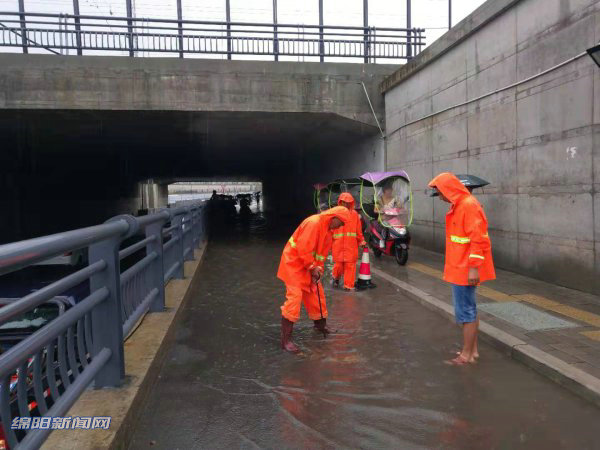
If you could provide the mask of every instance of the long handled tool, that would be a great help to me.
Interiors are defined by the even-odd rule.
[[[321,299],[320,295],[320,291],[319,286],[320,280],[317,280],[316,285],[317,292],[318,296],[319,304],[321,319],[322,320],[324,319],[323,315]],[[327,333],[325,329],[325,327],[324,326],[322,330],[325,340],[327,337]]]

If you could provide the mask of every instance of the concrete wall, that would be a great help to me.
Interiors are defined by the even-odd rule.
[[[312,63],[253,61],[236,61],[200,59],[100,57],[66,57],[43,55],[0,54],[0,109],[58,109],[113,110],[296,112],[334,113],[359,122],[376,125],[360,82],[365,82],[377,112],[383,116],[383,99],[378,92],[379,83],[396,69],[397,65],[374,65],[339,63]]]
[[[336,179],[357,177],[368,171],[379,171],[384,169],[384,142],[379,134],[367,135],[353,143],[347,143],[340,147],[334,147],[327,151],[311,152],[309,148],[304,161],[305,169],[303,175],[306,186],[302,193],[302,203],[305,204],[307,196],[310,195],[310,209],[306,212],[314,212],[312,185],[316,183],[327,183]],[[360,200],[355,198],[356,203]]]
[[[347,120],[346,121],[324,122],[323,126],[314,130],[303,139],[288,148],[287,152],[293,155],[281,171],[271,173],[264,178],[265,207],[292,216],[304,216],[315,213],[313,201],[313,184],[318,183],[327,183],[339,178],[355,177],[369,170],[382,170],[384,163],[384,149],[383,140],[376,128]]]
[[[388,169],[405,168],[411,176],[415,191],[414,244],[443,251],[445,205],[422,195],[428,181],[441,171],[476,174],[490,181],[492,185],[479,195],[489,220],[495,260],[498,266],[585,291],[600,293],[600,195],[598,191],[600,176],[600,72],[587,55],[545,75],[464,106],[453,106],[540,73],[583,52],[600,40],[600,0],[490,0],[418,57],[383,83],[382,90],[385,94]],[[425,116],[447,108],[446,112],[421,120]]]

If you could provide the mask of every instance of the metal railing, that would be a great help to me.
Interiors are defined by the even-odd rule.
[[[5,436],[11,448],[38,448],[52,430],[51,419],[63,416],[91,382],[95,388],[118,386],[124,379],[124,340],[147,311],[163,311],[165,303],[165,285],[171,278],[183,278],[184,261],[194,259],[194,251],[206,234],[205,219],[206,201],[188,205],[165,210],[143,217],[118,216],[101,225],[0,246],[0,275],[18,271],[39,262],[82,248],[88,248],[88,262],[84,267],[0,309],[0,325],[16,318],[72,288],[86,283],[89,287],[89,294],[45,325],[0,355],[0,415]],[[12,428],[23,421],[30,421],[37,417],[43,418],[45,425],[26,431]],[[166,243],[163,239],[165,235],[170,237]]]
[[[206,54],[237,55],[272,55],[276,60],[280,56],[307,57],[319,57],[322,62],[325,57],[358,58],[374,63],[379,59],[409,59],[419,53],[425,44],[423,28],[395,28],[232,22],[200,21],[60,14],[0,12],[0,47],[21,47],[26,54],[30,48],[44,49],[52,53],[67,54],[72,50],[81,55],[85,52],[127,52],[131,57],[149,53],[177,53],[181,58],[186,54]]]

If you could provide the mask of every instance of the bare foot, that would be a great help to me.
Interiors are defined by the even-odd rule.
[[[474,360],[474,359],[471,361],[461,355],[460,355],[455,358],[450,360],[447,360],[443,362],[446,364],[456,366],[460,366],[468,364],[475,361]]]
[[[473,358],[475,359],[478,359],[480,356],[478,352],[476,352],[473,354]],[[456,354],[457,355],[461,355],[461,351],[457,351]]]

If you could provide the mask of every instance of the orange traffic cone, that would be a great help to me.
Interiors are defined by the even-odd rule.
[[[369,288],[374,288],[377,286],[371,282],[371,276],[369,256],[369,251],[366,245],[364,248],[360,266],[358,280],[355,287],[359,290],[363,290]]]

